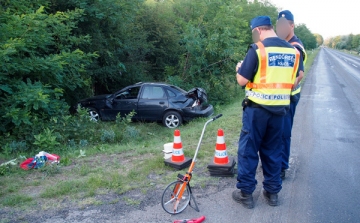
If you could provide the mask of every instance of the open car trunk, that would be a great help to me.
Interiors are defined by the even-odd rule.
[[[186,95],[187,96],[195,99],[196,107],[196,105],[200,105],[206,103],[207,103],[207,95],[205,90],[201,88],[192,88],[194,89],[189,90]]]

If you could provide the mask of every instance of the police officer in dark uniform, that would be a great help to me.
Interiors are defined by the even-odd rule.
[[[303,77],[304,73],[304,68],[306,61],[307,57],[306,52],[301,41],[294,33],[294,27],[295,29],[294,21],[294,17],[292,13],[288,10],[283,11],[279,12],[277,21],[276,32],[279,37],[287,41],[295,47],[300,53],[299,73],[297,74],[297,78],[294,87],[293,91],[291,93],[291,97],[290,108],[286,115],[284,120],[283,137],[283,146],[282,165],[281,178],[284,179],[285,177],[286,171],[289,167],[290,148],[291,140],[291,134],[293,123],[296,107],[300,98],[301,85],[301,81]]]
[[[270,206],[274,206],[278,205],[278,193],[282,187],[282,182],[280,177],[281,167],[281,155],[282,133],[284,117],[290,104],[290,94],[294,84],[299,62],[300,56],[293,46],[284,40],[277,37],[270,20],[269,16],[260,16],[255,18],[251,22],[251,27],[254,44],[250,46],[244,61],[236,66],[236,76],[238,84],[245,87],[246,97],[243,102],[243,116],[242,120],[243,124],[240,135],[238,151],[238,166],[237,189],[232,194],[233,199],[247,208],[253,208],[254,204],[252,194],[255,189],[257,182],[255,177],[260,155],[264,177],[263,186],[264,190],[263,193]]]

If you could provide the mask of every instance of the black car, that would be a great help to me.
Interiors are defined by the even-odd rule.
[[[95,96],[90,98],[84,99],[79,102],[79,105],[89,109],[90,118],[93,120],[115,120],[119,112],[123,116],[124,116],[135,110],[135,114],[132,118],[133,120],[152,121],[162,121],[163,125],[170,128],[175,128],[182,124],[183,121],[188,121],[197,117],[207,117],[213,114],[213,106],[207,104],[207,96],[205,90],[201,88],[194,88],[189,91],[187,91],[175,86],[163,83],[141,83],[141,82],[127,87],[113,94]]]

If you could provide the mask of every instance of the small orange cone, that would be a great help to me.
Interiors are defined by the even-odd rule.
[[[214,158],[207,167],[209,171],[211,176],[218,176],[223,177],[230,176],[230,177],[234,176],[235,170],[235,165],[236,163],[234,158],[232,157],[228,157],[225,140],[224,137],[224,132],[222,129],[218,129],[218,131],[216,145]]]
[[[174,135],[174,140],[173,145],[172,156],[171,160],[174,162],[182,162],[186,159],[185,158],[183,151],[181,139],[180,132],[179,130],[175,130]]]
[[[214,163],[217,164],[223,165],[224,164],[228,164],[229,162],[229,160],[226,149],[226,145],[224,137],[224,133],[222,129],[218,129],[218,132],[216,146],[214,159]]]
[[[175,168],[179,170],[183,169],[191,165],[192,159],[184,156],[183,149],[181,139],[180,132],[179,130],[175,130],[174,133],[174,138],[172,154],[171,158],[165,159],[165,165],[167,165]]]

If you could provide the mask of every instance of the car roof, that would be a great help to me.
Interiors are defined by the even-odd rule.
[[[162,82],[138,82],[138,83],[131,85],[130,85],[125,88],[137,86],[148,85],[158,85],[169,86],[173,86],[173,85]]]
[[[179,90],[183,93],[186,93],[186,91],[174,85],[162,82],[139,82],[137,83],[132,85],[128,85],[128,86],[123,88],[116,92],[118,92],[123,91],[128,89],[130,88],[137,87],[145,85],[156,85],[165,86],[178,89]]]

